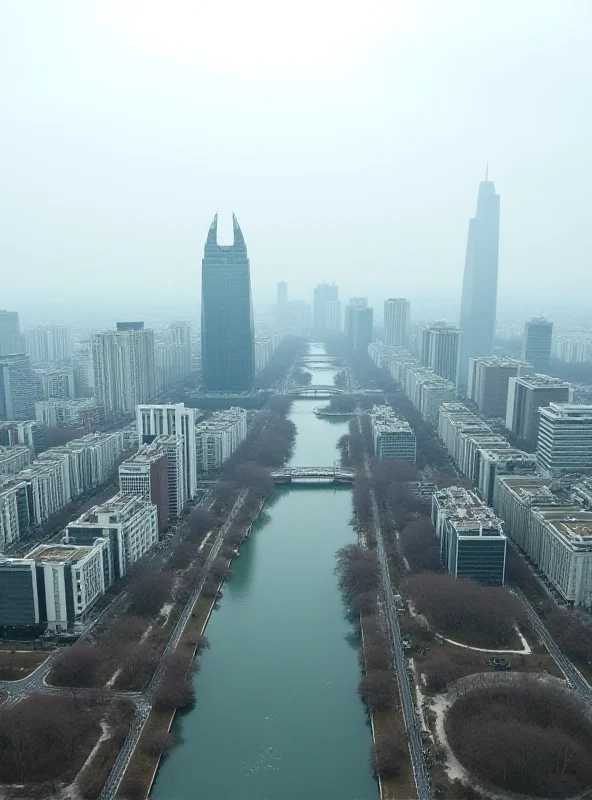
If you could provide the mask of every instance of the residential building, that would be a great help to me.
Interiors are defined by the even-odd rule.
[[[460,330],[443,322],[437,322],[432,326],[422,330],[421,347],[421,360],[424,366],[433,369],[436,374],[455,384],[458,382],[458,375],[461,335]]]
[[[184,435],[162,434],[154,439],[153,443],[166,453],[167,463],[168,507],[170,517],[177,519],[181,516],[188,500],[188,483],[186,477],[186,467],[187,461],[185,449],[185,439]]]
[[[540,419],[537,452],[537,457],[540,469],[553,476],[575,471],[592,468],[592,405],[579,405],[551,402],[548,407],[539,408]]]
[[[75,399],[78,395],[76,384],[76,371],[74,367],[38,367],[33,370],[33,375],[38,385],[38,397],[42,399]]]
[[[329,302],[339,300],[338,286],[335,283],[331,284],[323,283],[316,286],[314,290],[313,311],[313,326],[315,331],[319,331],[326,330],[327,318],[327,314],[326,307]]]
[[[156,389],[154,331],[131,327],[121,328],[116,331],[94,334],[91,339],[96,397],[108,415],[133,414],[136,405],[147,402],[154,397]],[[137,323],[118,323],[118,326],[135,324]]]
[[[191,372],[192,340],[192,330],[189,322],[176,322],[170,324],[169,331],[171,342],[177,349],[180,363],[180,370],[181,378],[188,376]]]
[[[6,447],[0,445],[0,476],[9,475],[14,475],[30,463],[31,459],[31,451],[27,446],[21,445]]]
[[[553,323],[542,316],[530,320],[526,322],[523,336],[522,353],[522,359],[531,364],[535,372],[540,373],[544,373],[548,370],[552,346],[553,330]]]
[[[8,421],[0,422],[0,445],[8,446],[12,446],[20,444],[25,445],[33,452],[37,452],[41,449],[42,443],[42,434],[38,423],[34,420],[21,421],[17,420],[12,420]]]
[[[288,301],[288,285],[286,281],[279,281],[277,284],[277,301],[276,299],[277,306],[281,308],[287,305]]]
[[[26,533],[30,525],[30,518],[27,491],[27,487],[24,482],[11,477],[0,476],[0,553],[4,552],[14,544],[20,537]]]
[[[350,348],[357,350],[366,350],[373,339],[373,309],[368,307],[366,298],[358,297],[350,298],[349,305],[345,308],[344,319],[344,331]]]
[[[255,373],[254,352],[254,332],[249,261],[245,241],[236,217],[233,215],[234,243],[228,247],[217,244],[217,214],[210,228],[205,245],[202,266],[201,342],[203,385],[207,391],[230,393],[252,391]]]
[[[326,302],[326,330],[337,333],[342,330],[342,313],[341,302],[338,300],[334,300]]]
[[[66,326],[48,325],[27,330],[24,334],[25,352],[29,355],[32,362],[37,363],[51,363],[56,364],[68,360],[71,355],[71,344],[70,331]]]
[[[284,338],[284,333],[274,333],[272,334],[257,335],[255,338],[255,370],[257,374],[264,369],[270,362],[277,348]]]
[[[409,463],[416,463],[416,437],[408,422],[397,417],[391,406],[373,406],[370,416],[375,455],[380,460],[389,460],[393,459],[405,461]]]
[[[247,435],[247,412],[241,408],[232,408],[226,411],[215,412],[212,417],[200,423],[196,428],[196,444],[197,466],[198,471],[204,473],[217,472],[237,448]]]
[[[487,172],[484,180],[479,187],[476,213],[469,223],[463,282],[460,319],[460,329],[462,333],[460,357],[459,382],[462,387],[467,386],[469,359],[491,355],[495,330],[497,294],[500,209],[500,197],[495,191],[494,183],[488,180]]]
[[[95,429],[96,425],[105,419],[103,407],[92,398],[81,398],[74,400],[62,400],[54,399],[35,402],[35,410],[37,422],[43,426],[65,428],[84,428],[91,432]]]
[[[129,495],[136,494],[149,501],[158,508],[159,530],[164,530],[168,524],[169,512],[168,460],[166,451],[157,444],[153,443],[149,445],[144,445],[135,453],[119,465],[119,487],[122,495]]]
[[[65,543],[91,545],[96,541],[108,540],[110,556],[109,571],[114,581],[123,577],[136,562],[150,551],[158,543],[158,512],[156,506],[136,494],[119,493],[105,503],[93,507],[67,526],[65,533]]]
[[[116,323],[116,331],[137,331],[144,330],[144,321],[120,321]]]
[[[18,473],[15,479],[26,484],[30,516],[32,525],[39,526],[69,503],[72,498],[68,465],[63,459],[56,460],[48,458],[46,460],[36,461]]]
[[[387,346],[394,346],[409,347],[410,320],[410,302],[403,298],[388,298],[384,304],[384,344]]]
[[[482,414],[487,417],[505,419],[506,415],[508,392],[508,386],[510,378],[524,374],[530,371],[530,365],[519,360],[505,357],[485,356],[487,357],[470,358],[469,363],[467,387],[467,397],[475,403]]]
[[[573,398],[573,390],[569,384],[559,379],[542,374],[535,374],[509,378],[505,426],[519,439],[524,440],[533,447],[537,442],[539,426],[539,409],[548,406],[551,402],[562,403],[570,403]]]
[[[589,334],[580,336],[574,335],[557,336],[553,338],[552,345],[552,356],[567,363],[586,363],[592,361],[592,338]]]
[[[496,517],[492,509],[479,499],[473,491],[458,487],[452,487],[434,492],[432,499],[432,520],[440,545],[441,560],[448,572],[456,577],[468,578],[485,584],[496,585],[503,585],[505,580],[505,568],[507,541],[501,520]]]
[[[35,387],[29,357],[23,353],[0,356],[0,419],[9,420],[29,420],[35,417]]]
[[[18,313],[5,310],[0,310],[0,356],[11,355],[17,353],[21,353],[23,349],[23,343],[21,337]]]

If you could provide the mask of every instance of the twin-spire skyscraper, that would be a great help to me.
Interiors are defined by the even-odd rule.
[[[255,366],[254,355],[254,331],[250,276],[250,267],[245,240],[238,222],[233,213],[233,245],[224,246],[217,243],[217,229],[218,215],[216,214],[208,232],[202,263],[201,348],[202,358],[202,383],[206,391],[232,394],[252,391],[254,383]]]

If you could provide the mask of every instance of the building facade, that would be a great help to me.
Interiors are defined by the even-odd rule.
[[[370,413],[370,418],[374,447],[374,454],[380,460],[400,460],[414,464],[416,460],[416,437],[408,422],[397,417],[393,409],[386,406],[375,406]]]
[[[196,444],[197,466],[198,472],[203,473],[217,472],[234,452],[247,435],[247,412],[241,408],[232,408],[225,411],[215,412],[209,419],[200,423],[196,428]]]
[[[533,446],[537,443],[540,416],[539,409],[548,406],[551,402],[562,403],[570,403],[573,397],[573,390],[569,384],[558,379],[542,374],[536,374],[510,378],[508,386],[508,393],[505,425],[518,438],[526,441],[529,445]]]
[[[147,402],[154,397],[156,382],[154,333],[150,330],[126,328],[92,335],[91,342],[96,398],[108,415],[133,414],[136,405]]]
[[[35,385],[29,357],[23,353],[0,356],[0,419],[9,420],[30,420],[35,418]]]
[[[384,344],[387,346],[399,346],[407,348],[409,344],[410,320],[410,302],[403,298],[388,298],[384,304]]]
[[[24,334],[25,351],[30,357],[32,362],[37,363],[57,364],[69,359],[71,355],[71,339],[69,330],[66,326],[48,325],[27,330]]]
[[[469,358],[469,364],[467,390],[467,397],[475,403],[482,414],[490,418],[506,418],[509,379],[530,371],[530,364],[512,358],[489,356],[477,358]]]
[[[18,313],[5,310],[0,310],[0,356],[11,355],[17,353],[23,352],[23,343],[21,337]]]
[[[592,405],[579,405],[551,402],[548,407],[539,408],[540,419],[537,449],[537,457],[539,466],[545,473],[556,476],[569,472],[592,468]]]
[[[121,495],[130,495],[135,494],[150,502],[157,507],[158,512],[159,530],[164,530],[168,524],[169,513],[168,461],[166,452],[157,442],[143,447],[119,465],[119,486]]]
[[[522,348],[522,359],[531,364],[535,372],[540,373],[544,373],[548,370],[552,346],[553,332],[553,323],[542,317],[531,319],[525,323]]]
[[[326,330],[327,322],[327,303],[339,300],[339,294],[337,284],[331,284],[323,283],[316,286],[314,290],[313,303],[313,328],[317,331]]]
[[[31,460],[31,452],[29,448],[23,445],[15,445],[17,446],[7,447],[0,446],[0,476],[9,475],[14,475],[29,464]]]
[[[444,323],[438,323],[422,330],[421,339],[421,360],[425,367],[432,368],[435,374],[455,384],[458,380],[461,334],[459,329]]]

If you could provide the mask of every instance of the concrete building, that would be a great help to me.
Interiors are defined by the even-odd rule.
[[[539,409],[548,406],[551,402],[562,403],[570,403],[573,398],[573,390],[569,384],[556,378],[541,374],[534,374],[517,377],[511,377],[509,381],[505,425],[517,438],[527,441],[532,447],[537,443],[540,416]]]
[[[157,442],[150,445],[144,445],[135,453],[119,465],[119,487],[122,495],[130,495],[135,494],[150,502],[157,507],[158,512],[159,530],[164,530],[168,524],[169,513],[168,461],[166,452]]]
[[[425,366],[434,370],[435,374],[455,384],[458,382],[458,376],[461,334],[459,329],[439,321],[432,326],[422,330],[421,339],[421,362]]]
[[[65,543],[91,545],[95,542],[107,540],[109,544],[109,573],[114,581],[125,575],[135,562],[151,551],[158,541],[158,512],[156,506],[136,494],[127,494],[119,493],[105,503],[93,507],[67,526],[65,533]]]
[[[159,435],[173,435],[182,437],[183,449],[183,474],[185,485],[183,496],[185,500],[192,499],[196,496],[197,486],[196,446],[195,430],[196,423],[201,415],[197,409],[185,408],[184,404],[147,405],[138,405],[136,409],[136,419],[140,445],[149,444]]]
[[[502,447],[498,449],[481,449],[479,455],[479,471],[476,483],[480,496],[488,506],[493,506],[496,483],[498,477],[509,475],[524,476],[533,476],[537,474],[538,465],[535,455],[513,448]]]
[[[394,346],[409,347],[410,320],[410,302],[403,298],[388,298],[384,304],[384,344],[387,346]]]
[[[409,463],[416,463],[416,437],[408,422],[397,417],[393,409],[389,405],[373,406],[370,416],[375,455],[380,460],[389,460],[393,459],[405,461]]]
[[[168,505],[170,518],[180,518],[188,500],[186,473],[186,464],[185,441],[184,437],[172,434],[162,434],[155,438],[153,444],[162,449],[166,453],[167,463]]]
[[[15,445],[17,446],[7,447],[0,446],[0,476],[9,475],[14,475],[30,463],[31,459],[31,452],[29,448],[22,445]]]
[[[254,326],[251,294],[250,267],[245,240],[236,218],[233,214],[233,245],[220,247],[217,242],[217,214],[208,233],[202,263],[201,346],[202,366],[202,380],[206,391],[227,393],[251,391],[254,385],[255,371],[254,346]]]
[[[566,335],[553,337],[552,348],[552,356],[566,363],[585,363],[592,362],[592,336],[588,335]]]
[[[24,352],[10,355],[0,356],[0,419],[9,420],[29,420],[35,417],[35,387],[29,358]]]
[[[37,384],[38,394],[38,399],[75,399],[78,395],[76,385],[76,371],[74,367],[38,367],[33,370],[33,376]]]
[[[539,409],[540,419],[537,449],[537,457],[540,469],[553,476],[568,472],[592,468],[592,405],[579,405],[552,402],[549,406]]]
[[[136,405],[147,402],[154,397],[156,390],[154,331],[134,328],[126,328],[92,335],[91,341],[96,397],[108,415],[133,414]]]
[[[244,409],[235,407],[225,411],[215,412],[210,419],[201,422],[196,428],[196,444],[197,470],[202,473],[217,472],[237,448],[247,435],[247,414]]]
[[[191,372],[192,340],[192,330],[189,322],[177,322],[169,324],[169,332],[171,343],[176,347],[180,365],[181,378],[188,376]]]
[[[505,580],[505,566],[507,541],[501,520],[497,518],[492,510],[480,500],[474,492],[458,487],[451,487],[434,493],[432,500],[432,520],[440,545],[440,553],[442,561],[448,572],[456,577],[469,578],[478,582],[493,585],[503,585]]]
[[[490,418],[506,418],[509,378],[523,375],[531,371],[530,365],[516,359],[501,357],[488,356],[469,359],[467,390],[467,397],[475,403],[482,414]]]
[[[37,584],[35,561],[29,559],[15,558],[8,558],[0,554],[0,630],[4,631],[8,628],[26,630],[37,628],[42,629]]]
[[[553,330],[553,323],[543,317],[534,318],[526,322],[523,336],[522,353],[522,359],[531,364],[535,372],[540,373],[544,373],[548,370],[552,346]]]
[[[284,333],[276,333],[256,335],[255,340],[255,369],[256,373],[261,372],[270,362],[276,350],[283,340]]]
[[[34,420],[18,421],[20,420],[13,420],[9,421],[0,422],[0,445],[7,446],[23,445],[28,446],[32,453],[40,451],[42,443],[42,435],[38,423]]]
[[[69,330],[66,326],[53,325],[31,328],[24,333],[25,352],[30,356],[32,363],[51,363],[56,364],[68,360],[71,355],[71,339]]]
[[[15,479],[26,484],[27,496],[32,525],[39,526],[69,503],[72,499],[70,479],[68,464],[62,459],[39,460],[19,472]]]
[[[326,330],[333,332],[341,332],[342,328],[342,311],[341,302],[338,300],[335,300],[326,302]]]
[[[4,552],[9,548],[23,535],[28,531],[30,524],[30,518],[26,483],[11,477],[0,477],[0,553]]]
[[[84,428],[90,432],[94,431],[97,424],[104,420],[104,409],[94,398],[81,398],[74,400],[60,400],[56,399],[37,401],[35,405],[35,413],[37,422],[41,425],[49,427],[70,428]]]
[[[327,303],[339,300],[339,294],[337,285],[335,283],[331,284],[323,283],[316,286],[314,290],[313,309],[313,327],[315,331],[319,331],[326,330],[327,318]]]
[[[11,355],[17,353],[21,353],[23,349],[23,344],[20,331],[19,318],[18,313],[5,310],[0,310],[0,356]]]
[[[350,299],[348,306],[346,306],[344,314],[344,331],[350,348],[357,350],[366,350],[372,341],[373,337],[373,309],[367,306],[367,298],[356,297]]]
[[[500,197],[495,191],[495,187],[486,174],[485,181],[480,183],[475,217],[470,220],[468,234],[463,283],[460,319],[460,329],[462,333],[459,378],[459,385],[465,387],[468,377],[469,358],[476,358],[491,355],[495,330],[497,294],[500,209]]]

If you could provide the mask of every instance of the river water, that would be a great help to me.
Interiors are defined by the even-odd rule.
[[[232,567],[233,578],[224,586],[224,594],[206,629],[212,648],[201,657],[201,669],[196,678],[197,703],[190,712],[178,714],[172,731],[179,742],[162,763],[151,796],[157,800],[378,800],[378,788],[369,768],[370,730],[363,706],[357,695],[359,644],[353,634],[333,572],[336,550],[356,539],[350,524],[351,502],[348,487],[308,486],[275,489]],[[296,466],[330,466],[337,458],[336,442],[347,429],[347,421],[315,417],[312,409],[326,400],[296,400],[290,415],[297,427],[297,437],[290,463]],[[311,368],[315,385],[332,384],[335,371]],[[324,353],[320,346],[311,345],[310,353]]]

